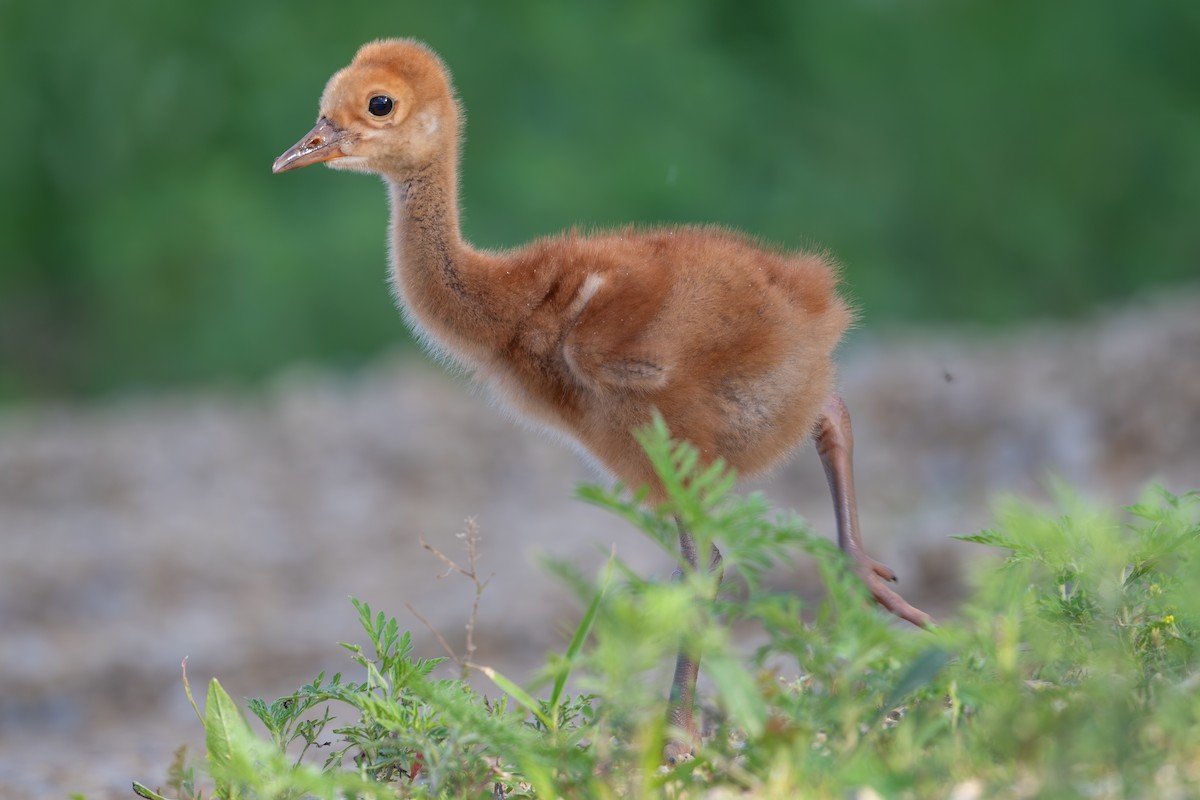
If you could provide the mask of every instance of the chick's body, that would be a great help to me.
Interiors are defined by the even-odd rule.
[[[410,40],[388,40],[363,46],[350,66],[333,76],[321,101],[321,117],[343,134],[331,166],[381,173],[391,186],[393,283],[408,320],[429,347],[470,368],[519,414],[577,441],[613,474],[630,485],[658,485],[631,433],[658,409],[675,436],[695,443],[706,460],[722,458],[745,475],[771,467],[810,432],[833,383],[832,350],[851,319],[845,303],[837,296],[835,274],[819,255],[783,253],[714,227],[633,228],[588,237],[571,232],[504,253],[479,252],[462,241],[457,214],[457,165],[461,114],[444,65],[427,47]],[[384,118],[371,114],[370,99],[387,96],[393,107]]]
[[[464,241],[460,233],[457,178],[461,115],[446,68],[432,50],[413,40],[381,40],[367,45],[327,83],[314,130],[274,162],[276,173],[315,163],[383,176],[391,202],[391,259],[395,292],[408,322],[430,349],[470,369],[516,411],[536,423],[571,438],[626,485],[650,487],[652,501],[663,497],[659,482],[631,432],[660,411],[674,437],[694,443],[706,463],[721,458],[744,475],[770,468],[811,433],[815,436],[838,511],[839,541],[881,605],[920,625],[929,619],[882,583],[895,577],[861,550],[853,494],[849,416],[833,389],[832,351],[853,317],[837,291],[835,271],[821,255],[783,252],[722,228],[688,226],[622,230],[587,236],[572,231],[505,252],[480,251]],[[674,721],[688,729],[696,660],[681,657]],[[689,534],[681,529],[681,547],[690,568],[698,566]],[[718,571],[721,557],[714,547],[710,570]]]

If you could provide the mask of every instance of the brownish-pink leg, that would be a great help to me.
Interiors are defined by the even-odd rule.
[[[885,582],[895,582],[896,576],[889,568],[869,557],[864,550],[860,536],[852,468],[853,450],[853,438],[849,413],[840,397],[833,394],[826,403],[818,420],[814,435],[815,443],[825,471],[835,507],[839,545],[852,559],[856,573],[861,577],[878,603],[896,616],[922,627],[928,626],[933,621],[929,615],[911,605]]]
[[[664,750],[664,760],[671,765],[693,753],[700,737],[694,715],[695,693],[701,655],[691,644],[684,642],[678,656],[667,709],[668,738]],[[679,534],[681,556],[688,570],[694,573],[698,568],[698,561],[693,536],[680,523]],[[723,577],[722,557],[714,543],[711,550],[708,572],[716,575],[714,594]],[[673,578],[678,581],[685,575],[683,568],[675,571]]]

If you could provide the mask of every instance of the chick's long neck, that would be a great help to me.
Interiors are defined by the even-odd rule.
[[[497,304],[490,298],[494,259],[473,249],[462,238],[459,226],[455,154],[436,158],[403,177],[386,176],[391,202],[392,265],[398,294],[414,324],[438,345],[462,361],[474,366],[492,350],[506,325],[497,312]]]

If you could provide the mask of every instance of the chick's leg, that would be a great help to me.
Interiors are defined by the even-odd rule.
[[[694,716],[695,691],[699,671],[700,653],[695,644],[684,641],[678,656],[667,709],[668,738],[664,750],[664,760],[672,765],[692,753],[699,739],[699,732]],[[679,540],[682,559],[689,573],[695,572],[699,568],[694,539],[691,533],[679,523]],[[712,544],[708,573],[716,576],[713,589],[714,597],[723,577],[722,557],[717,547]],[[680,581],[685,575],[684,569],[677,569],[672,578]]]
[[[814,434],[816,447],[824,468],[835,508],[839,545],[852,559],[856,573],[861,577],[878,603],[893,614],[917,626],[926,627],[933,622],[929,615],[911,605],[887,584],[896,580],[895,572],[867,555],[861,541],[855,496],[852,465],[853,453],[853,438],[849,413],[839,395],[832,395],[826,403],[818,420]]]

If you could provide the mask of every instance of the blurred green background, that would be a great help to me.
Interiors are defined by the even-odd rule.
[[[377,181],[315,169],[272,177],[270,162],[309,128],[326,78],[370,38],[407,34],[427,40],[450,64],[469,116],[462,185],[465,235],[481,247],[504,247],[569,226],[713,220],[795,247],[825,246],[844,264],[847,284],[869,328],[917,321],[1007,325],[1030,317],[1075,315],[1148,286],[1195,280],[1200,269],[1200,3],[1115,0],[966,0],[795,2],[696,0],[601,2],[288,2],[115,0],[111,3],[0,1],[0,88],[5,146],[0,163],[0,399],[9,400],[254,378],[297,359],[352,366],[407,338],[385,285],[385,198]]]

